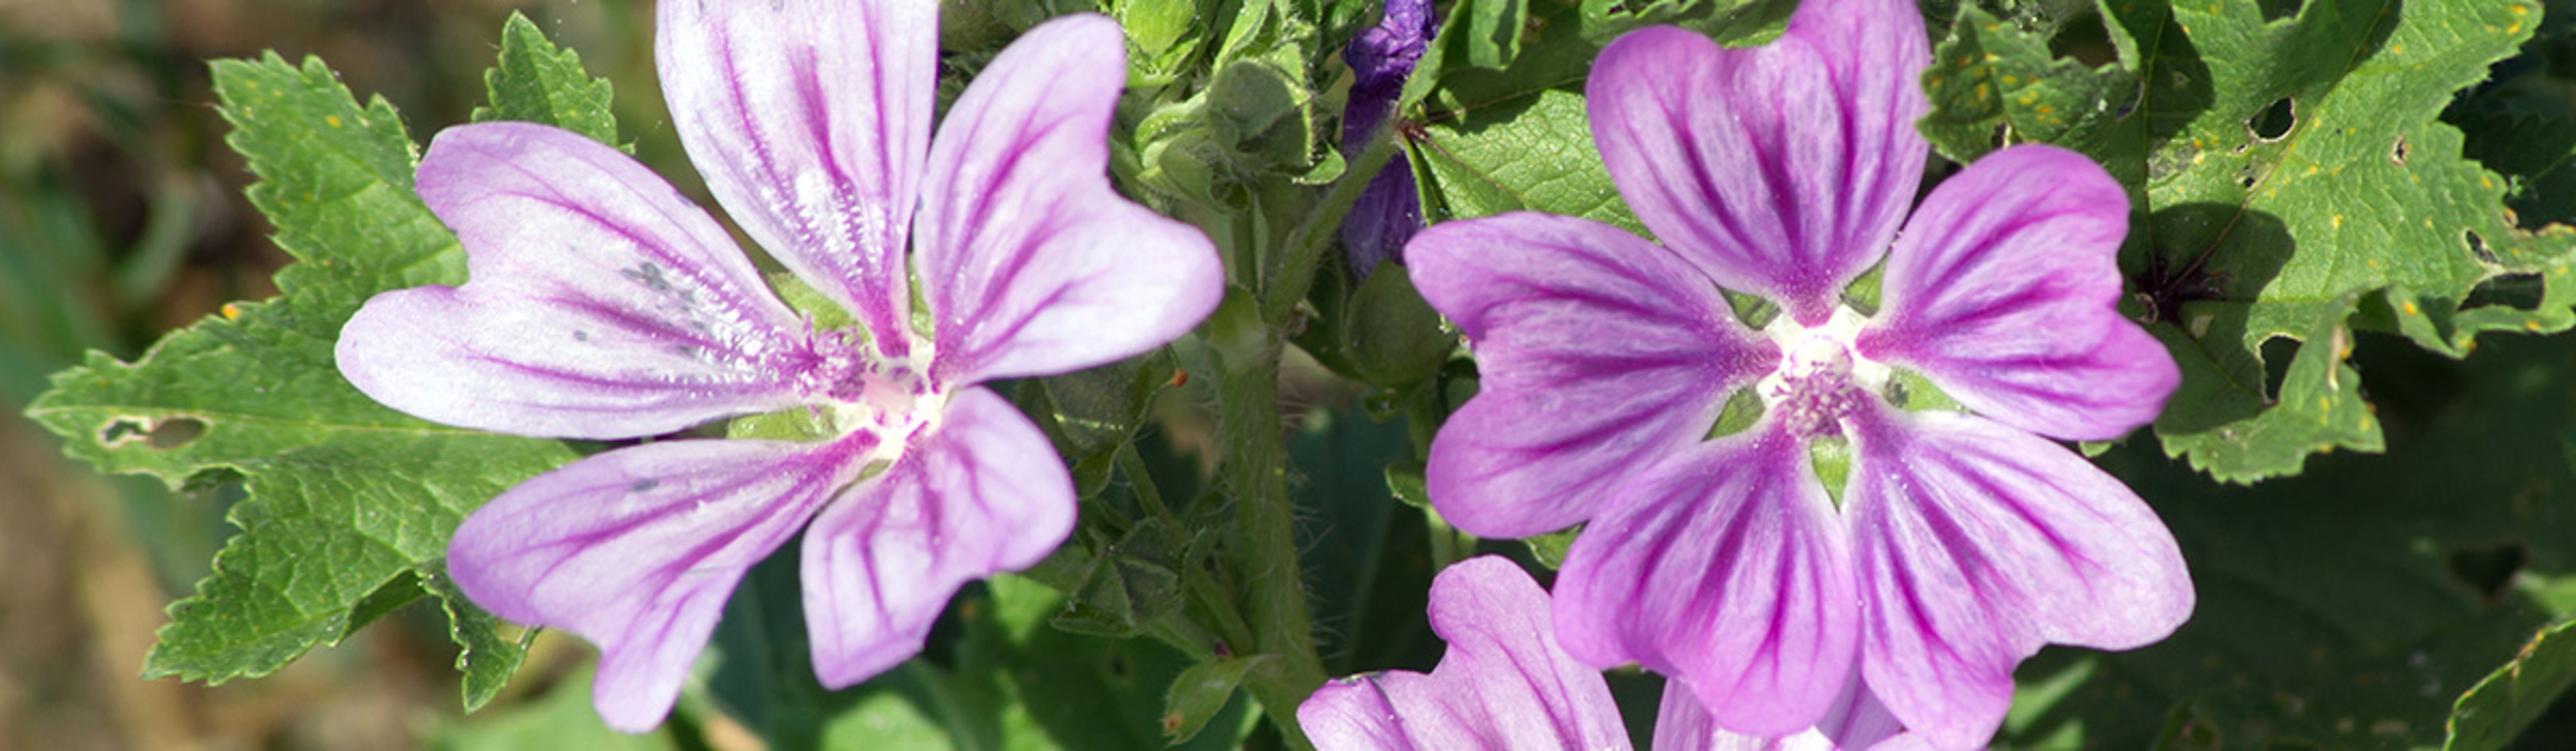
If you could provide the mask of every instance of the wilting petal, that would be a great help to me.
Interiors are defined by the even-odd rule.
[[[467,251],[470,280],[461,288],[431,286],[385,292],[370,300],[344,327],[334,353],[344,377],[372,398],[398,410],[441,423],[525,435],[583,438],[627,438],[671,432],[715,418],[780,409],[796,402],[796,378],[815,365],[804,323],[775,299],[724,230],[651,172],[622,153],[571,132],[530,124],[496,123],[450,128],[438,134],[418,169],[417,190],[436,215],[455,230]]]
[[[1338,229],[1345,250],[1346,262],[1355,276],[1363,279],[1382,262],[1401,259],[1401,250],[1423,227],[1420,196],[1412,168],[1400,155],[1387,164],[1363,189]]]
[[[2123,650],[2160,640],[2187,619],[2195,601],[2192,586],[2173,537],[2146,504],[2119,482],[2061,445],[1979,417],[1949,412],[1902,413],[1875,407],[1854,418],[1856,455],[1845,497],[1863,598],[1863,667],[1868,685],[1910,730],[1945,748],[1986,743],[2001,722],[2011,699],[2013,666],[2047,642]]]
[[[987,389],[967,388],[951,398],[941,425],[917,440],[891,468],[844,493],[816,519],[801,548],[804,606],[817,676],[825,686],[838,689],[860,682],[919,652],[929,627],[961,584],[996,572],[1030,567],[1055,549],[1072,531],[1076,506],[1070,477],[1048,439],[1010,404]]]
[[[1652,748],[1656,751],[1834,751],[1838,749],[1890,751],[1882,742],[1898,735],[1903,729],[1885,707],[1864,687],[1855,663],[1850,676],[1814,727],[1785,736],[1761,736],[1730,732],[1716,725],[1700,701],[1681,680],[1668,681],[1657,720]]]
[[[905,347],[910,289],[903,258],[933,117],[937,64],[937,3],[933,0],[667,0],[658,4],[656,60],[674,127],[714,196],[748,235],[807,283],[851,311],[890,355]]]
[[[1913,3],[1896,0],[1812,0],[1801,5],[1781,38],[1755,49],[1723,49],[1699,34],[1670,27],[1651,28],[1624,35],[1601,52],[1587,87],[1589,116],[1598,147],[1623,197],[1660,240],[1692,260],[1724,287],[1772,298],[1803,324],[1821,324],[1834,309],[1840,289],[1880,257],[1914,195],[1928,146],[1912,125],[1929,108],[1916,82],[1929,60],[1925,32]]]
[[[599,645],[602,656],[594,684],[594,707],[609,726],[629,733],[650,729],[668,712],[732,590],[746,571],[794,535],[819,505],[861,469],[852,459],[874,443],[870,435],[860,434],[827,445],[735,440],[697,440],[650,443],[591,456],[523,483],[474,512],[459,526],[448,547],[448,569],[459,587],[479,606],[512,622],[565,629]]]
[[[1164,217],[1116,195],[1106,176],[1108,127],[1126,78],[1124,34],[1104,16],[1085,14],[1054,19],[1027,32],[985,68],[952,107],[933,145],[915,258],[923,295],[932,312],[938,352],[931,376],[948,384],[1057,373],[1113,361],[1164,344],[1189,331],[1214,308],[1223,293],[1223,272],[1212,243],[1195,227]]]
[[[1992,153],[1936,187],[1906,226],[1886,264],[1881,311],[1856,342],[1864,356],[1918,370],[1970,409],[2011,426],[2067,440],[2110,440],[2154,419],[2180,379],[2168,350],[2116,310],[2122,283],[2114,257],[2126,234],[2129,205],[2123,189],[2088,157],[2052,146],[2024,145]]]
[[[1589,518],[1616,481],[1707,435],[1731,390],[1751,383],[1778,361],[1777,347],[1737,323],[1716,288],[1673,254],[1635,236],[1601,223],[1531,212],[1438,224],[1417,237],[1406,249],[1413,280],[1431,305],[1452,321],[1472,340],[1482,378],[1479,393],[1455,414],[1434,440],[1427,468],[1430,497],[1450,523],[1479,536],[1506,538],[1550,532]]]
[[[1710,442],[1674,457],[1629,485],[1575,540],[1558,578],[1554,608],[1559,636],[1570,653],[1593,666],[1613,666],[1633,661],[1689,685],[1720,727],[1751,735],[1784,736],[1817,724],[1851,668],[1858,632],[1849,544],[1802,441],[1791,440],[1767,420],[1745,432]]]
[[[1321,751],[1361,749],[1463,749],[1553,751],[1564,749],[1625,749],[1630,747],[1617,706],[1599,672],[1572,659],[1557,644],[1551,628],[1548,595],[1517,566],[1504,558],[1485,556],[1456,563],[1437,576],[1430,591],[1430,625],[1449,645],[1447,654],[1430,675],[1393,671],[1328,682],[1300,706],[1297,718]]]

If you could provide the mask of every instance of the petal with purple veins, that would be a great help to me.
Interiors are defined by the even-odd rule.
[[[721,227],[634,159],[577,134],[534,124],[494,123],[450,128],[437,135],[418,169],[417,190],[436,215],[456,231],[467,252],[470,279],[461,287],[431,286],[385,292],[370,300],[343,328],[335,353],[342,375],[371,398],[405,413],[452,425],[525,435],[579,438],[629,438],[670,432],[713,419],[780,409],[797,402],[797,378],[817,366],[804,323],[775,299]]]
[[[1814,727],[1784,736],[1761,736],[1730,732],[1716,725],[1697,696],[1681,680],[1668,681],[1657,718],[1653,747],[1656,751],[1835,751],[1839,749],[1889,751],[1887,741],[1898,736],[1904,729],[1864,685],[1855,663],[1841,690]]]
[[[986,388],[974,387],[954,394],[941,421],[882,473],[853,486],[816,518],[802,545],[801,562],[805,612],[817,676],[825,686],[837,689],[858,683],[919,652],[929,628],[956,590],[967,581],[1034,565],[1061,544],[1074,526],[1076,503],[1071,480],[1048,438],[1006,401]]]
[[[459,587],[478,605],[511,622],[568,630],[598,645],[602,655],[594,686],[594,708],[611,727],[627,732],[647,731],[669,711],[731,592],[746,572],[796,533],[827,499],[861,470],[853,459],[875,444],[873,436],[858,434],[826,445],[734,440],[690,440],[652,443],[600,453],[522,483],[473,513],[458,527],[449,545],[447,567]]]
[[[930,375],[946,384],[1060,373],[1132,356],[1178,338],[1211,312],[1223,294],[1224,276],[1213,246],[1201,231],[1121,198],[1107,181],[1108,128],[1126,79],[1124,33],[1102,15],[1078,14],[1042,23],[1011,44],[972,82],[951,109],[932,146],[925,199],[916,226],[916,265],[938,352]]]
[[[1777,347],[1738,324],[1715,287],[1669,251],[1599,222],[1533,213],[1519,213],[1435,225],[1406,248],[1413,279],[1429,303],[1468,335],[1479,361],[1480,390],[1435,437],[1426,471],[1430,498],[1448,521],[1478,536],[1508,538],[1556,531],[1593,516],[1609,487],[1663,455],[1696,443],[1711,430],[1730,390],[1750,384],[1778,361]]]
[[[904,263],[906,239],[931,131],[937,70],[937,3],[933,0],[668,0],[658,3],[656,61],[677,134],[715,197],[752,239],[811,286],[852,312],[890,356],[908,346],[909,282]]]
[[[1864,356],[1918,370],[1969,409],[2008,425],[2066,440],[2110,440],[2154,419],[2179,382],[2178,369],[2166,348],[2115,309],[2123,286],[2114,257],[2126,234],[2129,205],[2123,188],[2089,158],[2054,146],[2024,145],[1992,153],[1936,187],[1907,225],[1887,262],[1881,311],[1856,342]]]
[[[1815,725],[1831,704],[1854,659],[1858,632],[1849,543],[1802,441],[1791,440],[1771,421],[1679,454],[1628,485],[1575,540],[1559,576],[1554,606],[1558,635],[1570,653],[1592,665],[1613,666],[1632,661],[1689,685],[1720,728],[1756,736],[1784,736]]]
[[[1758,48],[1724,50],[1704,36],[1669,26],[1625,34],[1601,52],[1587,86],[1589,120],[1609,173],[1643,224],[1729,289],[1770,297],[1801,323],[1815,326],[1830,316],[1842,288],[1881,256],[1913,198],[1928,147],[1912,125],[1929,108],[1915,80],[1930,61],[1925,32],[1913,3],[1896,0],[1813,0],[1801,4],[1782,37]]]
[[[1486,556],[1455,563],[1436,577],[1430,592],[1429,614],[1432,627],[1450,646],[1431,675],[1396,671],[1358,676],[1328,683],[1300,706],[1297,717],[1321,751],[1348,749],[1474,749],[1552,751],[1563,749],[1625,749],[1630,746],[1618,708],[1598,671],[1575,660],[1558,646],[1551,627],[1548,594],[1508,559]]]
[[[2000,725],[2013,693],[2012,668],[2047,642],[2123,650],[2160,640],[2187,619],[2195,603],[2192,585],[2172,535],[2146,504],[2122,484],[2063,446],[1983,418],[1952,412],[1903,413],[1875,407],[1855,417],[1855,456],[1845,497],[1863,605],[1863,667],[1868,686],[1911,731],[1945,748],[1984,744]]]

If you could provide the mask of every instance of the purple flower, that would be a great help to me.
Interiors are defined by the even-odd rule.
[[[1034,564],[1068,536],[1076,513],[1071,482],[1046,437],[981,381],[1063,372],[1131,356],[1181,335],[1215,306],[1222,272],[1203,234],[1117,197],[1106,178],[1106,131],[1126,76],[1123,33],[1105,17],[1078,15],[1035,27],[992,62],[932,133],[937,4],[923,0],[667,1],[659,4],[657,58],[676,129],[715,196],[745,232],[798,279],[855,317],[858,327],[824,330],[779,302],[719,224],[630,157],[571,133],[531,124],[477,124],[440,132],[418,168],[418,192],[467,248],[469,283],[392,291],[373,298],[345,327],[336,354],[345,377],[390,407],[449,425],[534,436],[616,440],[652,436],[735,416],[769,413],[807,422],[818,440],[664,440],[604,452],[520,484],[474,513],[454,532],[447,568],[475,603],[511,621],[569,629],[601,647],[594,705],[611,727],[646,730],[667,712],[742,574],[800,531],[804,608],[818,678],[835,689],[859,682],[914,654],[946,601],[966,580]]]
[[[2179,379],[2169,354],[2115,309],[2121,286],[2114,260],[2130,211],[2122,188],[2083,156],[2042,145],[2002,149],[1941,183],[1907,219],[1928,148],[1911,125],[1928,107],[1915,83],[1929,61],[1918,13],[1901,0],[1809,0],[1777,41],[1754,49],[1721,49],[1704,37],[1668,27],[1636,31],[1603,50],[1588,85],[1590,122],[1610,175],[1660,246],[1596,222],[1532,213],[1434,225],[1407,248],[1421,292],[1472,339],[1484,387],[1436,437],[1428,465],[1429,496],[1449,522],[1483,537],[1521,537],[1589,523],[1567,555],[1554,604],[1558,633],[1571,654],[1593,666],[1636,662],[1688,684],[1720,728],[1772,737],[1816,724],[1852,670],[1897,719],[1938,747],[1973,747],[1991,737],[2011,699],[2011,668],[2046,642],[2126,649],[2161,639],[2189,615],[2194,595],[2173,538],[2139,497],[2054,440],[2110,440],[2154,418]],[[1918,374],[1976,413],[1901,411],[1885,397],[1897,368]],[[1881,306],[1868,316],[1843,305],[1840,290],[1884,257]],[[1764,412],[1743,431],[1709,438],[1731,394],[1751,389]],[[1768,298],[1781,313],[1758,332],[1738,321],[1719,287]],[[1847,448],[1851,473],[1837,501],[1813,468],[1812,451]]]
[[[1354,157],[1393,110],[1411,73],[1438,28],[1428,0],[1387,0],[1380,25],[1364,30],[1349,43],[1342,56],[1354,74],[1343,116],[1343,149]],[[1364,277],[1381,262],[1397,257],[1398,251],[1423,225],[1418,190],[1411,167],[1400,157],[1385,164],[1364,188],[1339,228],[1350,267],[1355,276]]]
[[[1486,555],[1457,563],[1438,574],[1430,592],[1429,614],[1433,630],[1450,644],[1448,652],[1430,675],[1392,670],[1328,682],[1299,706],[1298,719],[1320,751],[1427,751],[1453,749],[1532,751],[1606,751],[1631,747],[1620,713],[1600,673],[1561,649],[1551,624],[1549,597],[1524,571],[1506,559]],[[1905,749],[1913,740],[1854,679],[1845,683],[1818,724],[1797,733],[1771,739],[1729,732],[1711,724],[1707,713],[1679,682],[1669,683],[1656,724],[1656,751],[1825,751],[1838,748]]]

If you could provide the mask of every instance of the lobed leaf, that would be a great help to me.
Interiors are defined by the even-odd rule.
[[[144,673],[213,682],[271,673],[317,645],[334,644],[375,618],[427,593],[444,601],[464,676],[465,705],[477,707],[497,691],[523,657],[524,642],[503,636],[504,625],[462,599],[445,583],[441,562],[449,534],[467,512],[517,482],[577,458],[574,444],[476,432],[421,421],[377,405],[339,377],[332,351],[340,326],[371,294],[391,289],[464,280],[462,249],[411,190],[417,149],[396,111],[379,97],[362,106],[318,59],[294,66],[272,52],[260,59],[214,63],[215,88],[233,133],[226,139],[261,179],[248,194],[276,229],[275,242],[300,261],[277,274],[278,299],[225,306],[225,313],[169,335],[131,364],[99,353],[53,378],[53,387],[29,408],[30,417],[66,439],[66,452],[109,472],[151,474],[172,486],[241,479],[250,497],[231,512],[240,533],[227,543],[195,595],[174,604]],[[550,90],[572,60],[559,55],[521,19],[492,82],[506,112],[511,91]],[[604,87],[587,103],[564,100],[538,116],[593,129],[607,117]]]

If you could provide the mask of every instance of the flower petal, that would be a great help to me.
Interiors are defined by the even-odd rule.
[[[2148,506],[2116,480],[2060,445],[1983,418],[1952,412],[1905,413],[1873,407],[1855,417],[1855,457],[1846,499],[1863,602],[1863,667],[1868,685],[1911,730],[1944,748],[1984,744],[2000,724],[2011,699],[2013,666],[2047,642],[2126,650],[2161,639],[2182,623],[2193,609],[2194,591],[2174,539]]]
[[[632,158],[571,132],[518,122],[448,128],[436,137],[418,169],[417,190],[436,215],[456,231],[468,254],[469,280],[463,287],[430,286],[386,292],[371,299],[344,327],[334,353],[343,376],[373,399],[404,412],[446,424],[525,435],[580,438],[629,438],[671,432],[711,419],[780,409],[797,402],[797,377],[816,366],[805,324],[771,295],[751,265],[717,224]]]
[[[1612,666],[1632,661],[1688,684],[1721,728],[1752,735],[1783,736],[1814,726],[1823,716],[1852,665],[1858,634],[1848,542],[1804,445],[1767,420],[1744,433],[1718,439],[1668,460],[1629,485],[1575,540],[1558,579],[1554,608],[1559,636],[1571,654],[1591,665]]]
[[[1328,683],[1300,706],[1297,717],[1321,751],[1340,749],[1625,749],[1631,747],[1618,708],[1599,672],[1576,661],[1557,645],[1551,626],[1548,595],[1523,571],[1505,558],[1484,556],[1456,563],[1436,577],[1430,592],[1430,625],[1449,645],[1447,654],[1429,676],[1392,670]]]
[[[1668,681],[1655,727],[1654,751],[1833,751],[1837,749],[1885,749],[1879,744],[1902,733],[1903,728],[1873,694],[1866,690],[1855,663],[1841,690],[1814,727],[1785,736],[1759,736],[1730,732],[1715,725],[1701,701],[1681,681]]]
[[[923,0],[670,0],[658,3],[656,61],[676,131],[711,192],[744,231],[786,268],[855,315],[889,356],[907,347],[910,286],[903,259],[932,122],[937,69],[937,3]]]
[[[1066,539],[1074,526],[1076,503],[1070,477],[1048,439],[1010,404],[988,389],[968,388],[952,396],[941,424],[917,440],[889,470],[850,489],[817,517],[802,546],[804,607],[818,679],[836,689],[859,683],[920,651],[929,627],[958,588],[971,579],[1034,565]]]
[[[1435,437],[1426,471],[1430,497],[1448,521],[1480,537],[1510,538],[1555,531],[1590,518],[1615,482],[1665,454],[1695,443],[1710,431],[1730,390],[1750,384],[1778,361],[1777,347],[1736,322],[1716,288],[1672,253],[1625,232],[1596,222],[1530,212],[1436,224],[1406,248],[1413,279],[1432,307],[1446,315],[1473,343],[1482,379],[1478,392]]]
[[[1813,0],[1801,4],[1781,38],[1755,49],[1723,49],[1699,34],[1666,26],[1623,35],[1601,52],[1587,86],[1588,110],[1597,145],[1621,194],[1655,235],[1730,289],[1771,297],[1803,324],[1820,324],[1832,313],[1842,287],[1881,257],[1913,197],[1929,147],[1912,125],[1929,108],[1916,82],[1929,61],[1926,34],[1914,4],[1897,0]]]
[[[1109,124],[1126,79],[1124,36],[1116,23],[1101,15],[1077,14],[1042,23],[1005,49],[968,87],[951,109],[933,145],[918,233],[916,263],[924,298],[933,313],[938,354],[930,375],[947,384],[1059,373],[1129,357],[1178,338],[1211,312],[1223,294],[1224,277],[1214,247],[1197,228],[1156,214],[1115,194],[1106,176]]]
[[[594,686],[594,706],[611,728],[638,733],[658,723],[675,701],[692,661],[705,645],[724,604],[744,573],[795,534],[813,511],[861,469],[853,460],[875,442],[871,435],[858,435],[823,445],[748,440],[690,440],[649,443],[591,456],[523,483],[474,512],[459,526],[448,547],[448,571],[473,602],[510,622],[566,629],[598,645],[602,654]]]
[[[2125,191],[2089,158],[2054,146],[2024,145],[1992,153],[1936,187],[1907,225],[1887,262],[1881,312],[1856,341],[1861,355],[1918,370],[1967,407],[2007,425],[2068,440],[2110,440],[2154,419],[2179,382],[2178,368],[2166,348],[2115,309],[2123,286],[2114,258],[2126,234],[2129,205]]]

